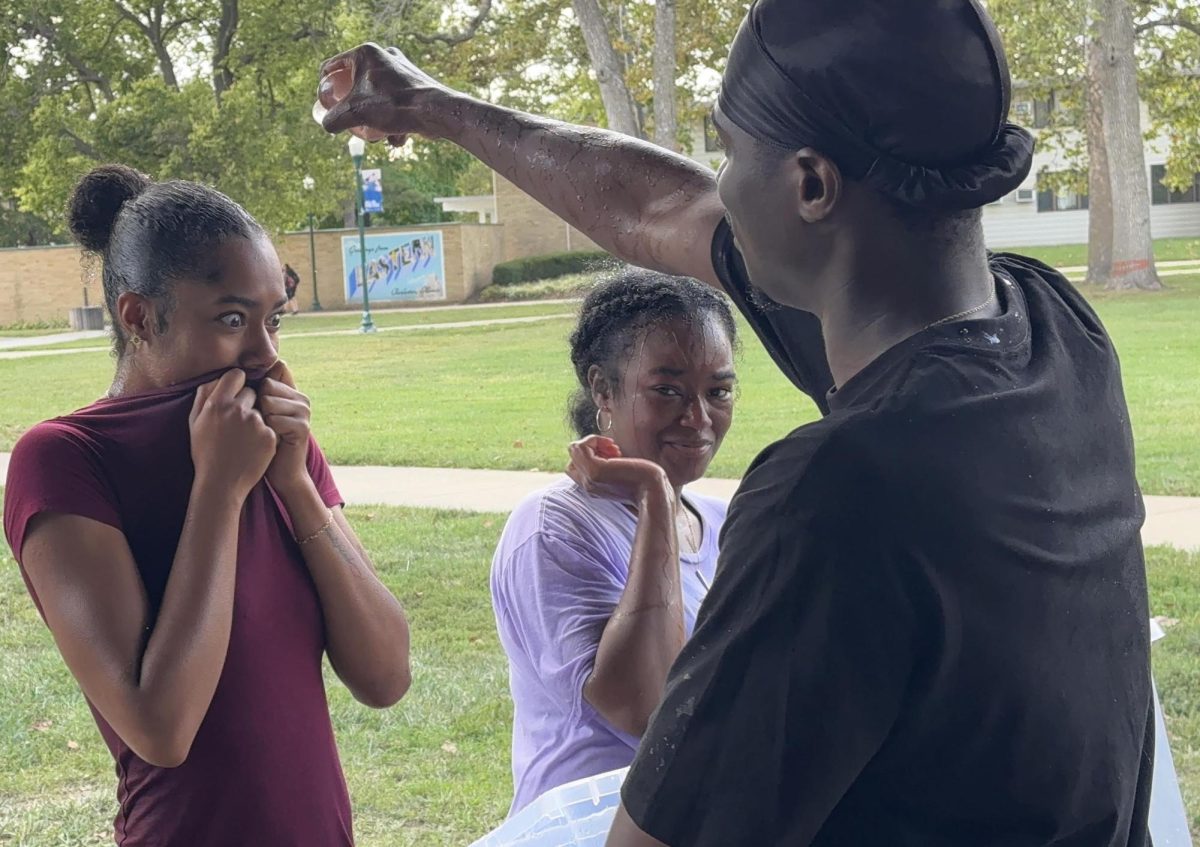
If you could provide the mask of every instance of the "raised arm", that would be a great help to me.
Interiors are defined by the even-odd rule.
[[[185,521],[161,605],[154,619],[128,541],[119,530],[93,519],[51,511],[35,517],[26,533],[20,557],[61,654],[86,695],[125,743],[144,760],[159,767],[174,767],[184,762],[211,702],[223,668],[231,630],[240,513],[246,496],[261,478],[274,452],[275,437],[254,408],[255,398],[241,371],[231,371],[217,382],[199,389],[191,420],[193,458],[196,470]]]
[[[616,488],[633,494],[639,514],[629,562],[627,582],[617,605],[602,632],[593,667],[583,689],[584,698],[611,724],[632,735],[641,736],[662,698],[668,673],[686,642],[675,513],[676,497],[662,468],[646,460],[623,458],[610,440],[594,436],[571,445],[569,475],[593,494]]]
[[[398,49],[365,44],[324,64],[323,73],[350,66],[355,80],[353,92],[330,111],[324,124],[331,133],[362,125],[387,133],[396,144],[409,134],[448,140],[467,150],[608,251],[627,262],[660,271],[697,278],[720,288],[710,257],[711,239],[724,210],[717,195],[714,172],[686,158],[638,139],[605,130],[568,124],[499,107],[448,89],[412,64]]]

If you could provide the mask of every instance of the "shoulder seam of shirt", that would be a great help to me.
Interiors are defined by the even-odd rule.
[[[569,542],[561,534],[546,527],[546,516],[547,506],[553,492],[548,489],[544,488],[527,497],[526,503],[536,498],[536,518],[527,529],[523,537],[511,539],[511,547],[503,559],[508,560],[516,556],[516,554],[532,542],[544,543],[549,540],[554,543],[563,544]]]

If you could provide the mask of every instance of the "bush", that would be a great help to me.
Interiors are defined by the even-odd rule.
[[[594,274],[574,274],[557,278],[513,285],[492,285],[485,288],[475,298],[480,302],[513,302],[533,300],[564,299],[581,299],[595,283],[598,277]]]
[[[580,251],[549,254],[524,258],[498,264],[493,268],[493,285],[503,286],[513,285],[598,270],[603,266],[615,261],[608,253],[601,251]]]
[[[51,319],[53,320],[35,321],[24,321],[2,326],[0,326],[0,332],[10,332],[21,333],[48,330],[67,330],[70,328],[67,319]]]

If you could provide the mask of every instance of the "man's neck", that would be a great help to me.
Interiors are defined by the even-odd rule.
[[[839,277],[845,281],[825,293],[820,314],[827,354],[835,384],[840,387],[886,351],[937,322],[982,306],[971,317],[992,317],[1000,311],[997,304],[988,300],[994,296],[994,284],[981,238],[969,250],[956,246],[941,250],[939,244],[923,250],[911,244],[892,251],[867,246],[847,257]]]

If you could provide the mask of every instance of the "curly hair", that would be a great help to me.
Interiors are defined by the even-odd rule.
[[[696,280],[631,267],[616,273],[592,289],[583,301],[577,325],[570,338],[571,358],[579,385],[569,401],[568,421],[579,437],[598,434],[596,419],[598,409],[593,399],[589,376],[592,366],[599,366],[614,389],[619,388],[622,367],[629,352],[646,330],[673,320],[697,321],[706,317],[713,318],[724,331],[732,346],[737,346],[736,324],[728,301],[724,296]]]

